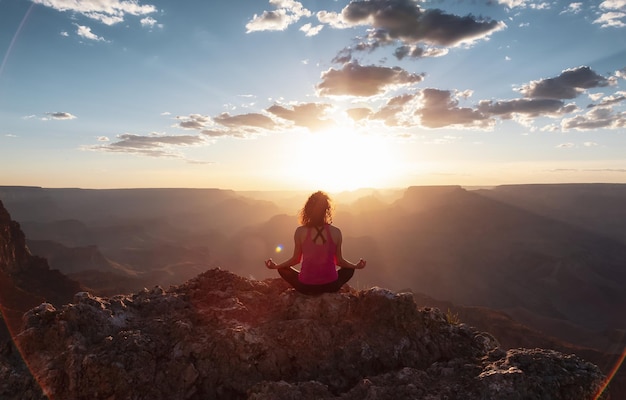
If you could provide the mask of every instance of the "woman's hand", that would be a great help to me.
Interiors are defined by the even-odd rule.
[[[269,269],[276,269],[277,267],[277,265],[271,258],[265,261],[265,266]]]
[[[358,263],[356,265],[356,269],[361,269],[365,268],[366,264],[366,261],[362,259],[360,259]]]

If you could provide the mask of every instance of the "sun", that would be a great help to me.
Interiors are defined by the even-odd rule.
[[[336,128],[331,130],[302,134],[296,144],[296,149],[292,149],[293,158],[289,164],[289,173],[291,180],[298,186],[334,192],[366,188],[389,187],[395,179],[397,160],[394,160],[388,137],[372,134],[359,133],[350,128]]]

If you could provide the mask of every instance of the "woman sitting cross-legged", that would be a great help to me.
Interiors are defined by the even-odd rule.
[[[355,269],[363,269],[367,262],[361,258],[356,265],[344,259],[342,253],[342,234],[340,229],[332,225],[332,212],[331,201],[328,195],[321,191],[311,194],[300,213],[300,225],[294,232],[294,251],[291,258],[279,264],[275,263],[271,258],[265,261],[266,267],[270,269],[278,269],[280,276],[299,292],[305,294],[319,294],[329,292],[336,292],[352,278]],[[291,267],[301,262],[300,271]]]

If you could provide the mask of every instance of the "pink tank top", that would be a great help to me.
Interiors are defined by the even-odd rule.
[[[300,282],[306,284],[323,284],[332,282],[338,279],[338,275],[335,261],[336,245],[333,241],[328,224],[325,225],[326,238],[313,227],[308,227],[306,236],[302,246],[302,251],[303,255],[299,277]],[[315,243],[315,239],[318,235],[323,238],[323,243]],[[311,231],[315,231],[315,238],[311,238]]]

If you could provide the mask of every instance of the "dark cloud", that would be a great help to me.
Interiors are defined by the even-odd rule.
[[[449,50],[438,48],[423,48],[418,46],[412,45],[411,46],[405,45],[397,48],[394,52],[394,56],[399,60],[401,60],[406,57],[413,58],[439,57],[447,54]]]
[[[505,27],[503,23],[492,20],[482,19],[469,15],[464,17],[448,14],[438,9],[430,9],[424,10],[419,7],[418,3],[412,0],[370,0],[368,1],[353,1],[341,11],[341,16],[346,25],[351,26],[368,24],[375,28],[371,39],[375,42],[387,43],[393,40],[398,40],[407,44],[414,44],[420,42],[442,46],[455,46],[464,42],[471,42],[486,37],[492,33]]]
[[[515,100],[489,101],[486,100],[479,102],[478,110],[482,113],[501,116],[501,118],[508,119],[512,118],[513,114],[521,114],[530,117],[536,117],[544,115],[560,115],[574,111],[575,106],[566,106],[562,100],[552,99],[514,99]]]
[[[326,112],[331,106],[329,104],[319,103],[304,103],[302,104],[294,105],[291,109],[278,105],[274,105],[267,109],[267,111],[278,117],[292,122],[298,126],[305,127],[313,131],[327,128],[335,124],[324,116]]]
[[[565,130],[575,129],[576,130],[589,130],[603,128],[613,129],[626,128],[626,112],[615,113],[609,108],[596,107],[592,109],[584,115],[579,115],[568,119],[564,119],[561,123],[561,127]]]
[[[413,47],[406,45],[405,46],[401,46],[397,48],[394,52],[394,56],[399,60],[401,60],[408,56],[414,58],[418,58],[422,56],[424,52],[424,48],[417,46]]]
[[[421,125],[430,128],[438,128],[448,126],[477,127],[487,128],[493,124],[493,119],[479,111],[469,108],[464,108],[458,107],[458,100],[452,97],[452,92],[443,90],[433,89],[425,89],[421,91],[421,97],[423,104],[421,108],[417,110],[415,114],[419,116],[421,120]]]
[[[344,95],[365,97],[381,94],[392,87],[403,86],[407,86],[421,82],[424,78],[423,74],[416,74],[410,73],[398,67],[362,66],[355,62],[345,64],[341,70],[333,69],[332,68],[322,73],[322,82],[316,86],[320,95],[335,95],[339,96]]]
[[[558,77],[532,81],[528,84],[520,88],[520,92],[526,97],[531,98],[564,99],[572,99],[580,95],[586,89],[608,86],[609,81],[586,66],[582,66],[576,68],[564,70]]]
[[[47,113],[47,115],[56,120],[69,120],[77,118],[77,117],[67,112],[56,112],[52,113]]]

